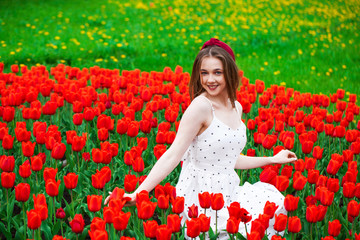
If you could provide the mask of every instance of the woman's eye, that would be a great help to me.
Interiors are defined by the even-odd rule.
[[[217,76],[218,75],[222,74],[222,72],[216,72]]]
[[[204,72],[201,72],[201,75],[206,75],[208,73]]]

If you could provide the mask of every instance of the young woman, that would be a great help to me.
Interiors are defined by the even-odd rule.
[[[151,191],[183,160],[183,165],[176,189],[177,195],[185,197],[185,208],[183,221],[188,218],[187,213],[189,207],[194,204],[199,206],[198,194],[204,192],[223,194],[225,205],[218,213],[218,230],[226,229],[226,222],[229,217],[227,207],[232,202],[240,202],[241,207],[246,209],[254,219],[263,212],[264,205],[268,201],[274,202],[279,206],[277,213],[284,212],[283,203],[284,197],[274,186],[260,182],[253,184],[246,183],[239,187],[239,178],[234,169],[249,169],[277,163],[288,163],[297,160],[296,155],[288,150],[284,150],[272,157],[249,157],[240,154],[246,143],[246,125],[241,121],[242,107],[236,99],[236,91],[239,85],[238,69],[236,65],[233,51],[228,45],[216,39],[212,38],[204,44],[194,63],[190,83],[190,94],[192,102],[183,114],[174,142],[156,163],[145,180],[134,193],[126,195],[132,199],[127,205],[133,205],[137,194],[143,190]],[[206,215],[211,216],[212,226],[215,232],[215,211],[208,211]],[[268,231],[270,235],[274,234],[271,221]],[[219,237],[227,239],[228,235],[222,233]],[[246,234],[242,228],[242,234]],[[105,204],[109,201],[107,197]]]

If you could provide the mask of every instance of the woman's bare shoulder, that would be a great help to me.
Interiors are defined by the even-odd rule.
[[[236,100],[235,103],[235,105],[238,110],[240,115],[242,114],[243,109],[241,104],[239,104],[241,103]]]
[[[200,95],[198,96],[192,100],[191,104],[189,105],[188,109],[191,109],[191,111],[194,111],[200,114],[204,114],[211,113],[211,104],[209,100],[204,96],[202,95]]]

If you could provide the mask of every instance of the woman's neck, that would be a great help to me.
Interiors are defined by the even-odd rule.
[[[233,105],[230,102],[228,95],[226,94],[214,96],[208,95],[210,94],[205,93],[205,96],[210,100],[215,103],[219,105],[227,108],[228,107]]]

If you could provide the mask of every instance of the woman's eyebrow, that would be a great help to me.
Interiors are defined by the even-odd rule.
[[[215,68],[217,69],[213,69],[211,70],[216,71],[221,70],[222,71],[224,69],[220,68]],[[200,71],[209,71],[206,69],[200,69]]]

